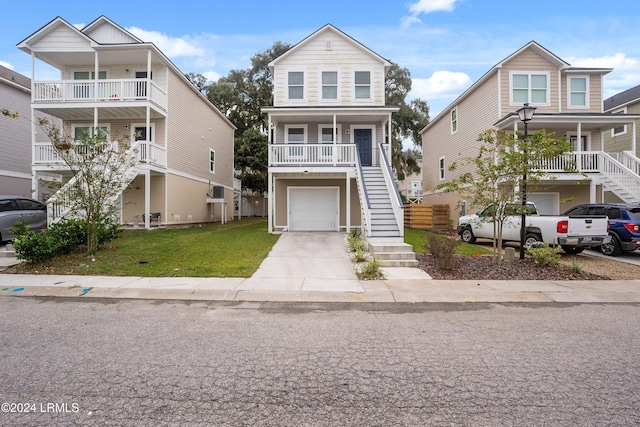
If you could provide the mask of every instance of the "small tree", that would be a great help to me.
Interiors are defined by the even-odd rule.
[[[479,135],[480,149],[477,156],[464,159],[463,163],[472,166],[472,170],[461,175],[456,179],[440,185],[446,191],[456,191],[464,197],[470,197],[472,205],[489,207],[487,218],[492,221],[494,232],[493,246],[494,262],[500,264],[502,256],[502,230],[508,215],[523,214],[521,206],[514,205],[514,202],[523,198],[523,176],[527,177],[527,184],[538,184],[545,175],[544,168],[546,162],[570,150],[571,146],[567,138],[553,139],[554,134],[548,134],[542,129],[524,140],[521,135],[508,134],[489,129]],[[454,170],[459,166],[455,163],[451,165],[450,170]]]
[[[98,246],[100,233],[113,222],[116,200],[128,183],[126,172],[136,164],[135,156],[131,153],[129,143],[125,141],[110,141],[106,130],[98,128],[91,134],[82,135],[82,140],[78,143],[59,128],[50,124],[47,119],[39,119],[39,124],[51,141],[57,155],[75,176],[61,189],[65,194],[55,193],[49,200],[49,204],[57,208],[66,203],[70,203],[70,209],[66,215],[80,217],[86,219],[87,252],[94,253]]]

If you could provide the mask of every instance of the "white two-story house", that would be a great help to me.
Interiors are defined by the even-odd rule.
[[[269,231],[335,231],[361,228],[368,238],[403,239],[403,210],[390,165],[390,142],[392,115],[399,107],[385,105],[385,77],[391,63],[382,57],[331,25],[326,25],[303,40],[268,65],[274,80],[273,106],[261,109],[268,114],[269,132],[268,204]]]
[[[514,133],[523,131],[524,125],[517,112],[526,102],[537,109],[528,124],[529,134],[542,130],[555,134],[555,138],[566,137],[571,141],[573,150],[560,158],[547,160],[542,167],[546,173],[544,181],[527,187],[527,200],[535,202],[540,212],[546,214],[558,214],[577,204],[601,202],[606,192],[612,192],[627,203],[640,203],[640,176],[621,163],[619,155],[609,151],[610,145],[604,143],[605,137],[620,128],[631,128],[629,146],[635,147],[635,123],[640,117],[636,114],[611,114],[603,110],[603,79],[612,69],[574,67],[537,43],[532,41],[498,63],[438,115],[421,131],[423,152],[423,203],[450,203],[452,219],[456,224],[458,211],[454,207],[465,201],[458,194],[442,192],[438,186],[472,170],[472,165],[465,165],[464,159],[477,156],[480,148],[479,134],[490,129]],[[576,167],[574,171],[566,173],[568,164]],[[453,170],[449,169],[453,163],[464,165]]]
[[[131,146],[130,153],[137,165],[124,173],[126,178],[119,201],[121,222],[126,223],[141,221],[149,229],[151,217],[163,224],[177,224],[222,221],[233,218],[234,196],[240,192],[239,182],[234,179],[234,125],[193,86],[183,74],[153,43],[145,42],[103,16],[80,30],[59,16],[19,43],[17,47],[32,56],[31,97],[32,116],[43,113],[58,119],[64,132],[81,145],[84,136],[104,131],[112,141],[122,141]],[[32,169],[34,180],[56,177],[66,184],[49,198],[51,222],[56,221],[70,209],[65,204],[65,193],[73,182],[73,174],[59,157],[50,142],[39,142],[35,135],[42,132],[34,123],[32,131]],[[43,63],[60,70],[60,79],[45,81],[38,78]]]

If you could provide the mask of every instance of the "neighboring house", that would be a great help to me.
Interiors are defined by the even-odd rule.
[[[497,64],[437,116],[421,131],[423,152],[424,190],[423,203],[447,203],[451,205],[452,220],[457,223],[457,215],[467,209],[478,209],[470,206],[455,193],[444,193],[436,187],[471,170],[469,165],[452,170],[448,169],[454,162],[459,165],[464,158],[475,157],[479,152],[480,144],[477,140],[480,133],[489,129],[510,132],[522,131],[524,127],[516,112],[526,103],[537,108],[533,119],[528,122],[528,134],[544,129],[559,138],[565,136],[571,139],[574,151],[548,164],[546,177],[540,184],[527,186],[527,199],[536,203],[542,214],[558,214],[577,204],[602,201],[605,190],[614,192],[623,200],[634,203],[640,202],[640,176],[629,171],[603,150],[610,151],[607,145],[603,145],[603,137],[613,129],[625,126],[634,127],[640,115],[630,114],[613,115],[604,112],[602,94],[603,78],[611,69],[573,67],[537,43],[532,41]],[[575,162],[578,173],[564,173],[566,162]],[[635,131],[632,139],[635,147]]]
[[[422,196],[423,192],[422,183],[423,178],[422,167],[422,158],[416,158],[417,163],[420,168],[420,172],[411,174],[401,181],[397,180],[397,186],[399,191],[404,198],[405,202],[418,204],[422,203]]]
[[[12,113],[19,113],[18,119],[0,116],[0,194],[9,195],[17,195],[27,197],[32,197],[31,158],[32,129],[30,118],[31,85],[30,79],[14,71],[0,65],[0,108],[8,110]]]
[[[628,168],[635,172],[635,174],[640,175],[640,149],[637,142],[640,135],[640,130],[637,120],[633,126],[623,125],[613,128],[609,131],[603,133],[604,150],[611,153]],[[640,85],[638,85],[604,100],[604,111],[613,114],[629,114],[640,115]],[[612,192],[605,192],[604,202],[609,202],[613,203],[623,201]]]
[[[83,134],[106,130],[111,140],[121,140],[131,144],[130,154],[138,160],[137,167],[126,172],[127,182],[120,199],[121,222],[132,223],[139,219],[150,228],[150,214],[160,214],[160,222],[164,224],[178,224],[217,221],[233,218],[234,198],[240,191],[239,181],[234,179],[234,125],[202,95],[155,45],[141,40],[102,15],[80,31],[59,16],[19,43],[17,47],[31,55],[33,66],[31,107],[34,113],[46,113],[63,121],[63,128],[80,142]],[[58,174],[64,182],[72,178],[71,173],[57,156],[50,142],[38,143],[34,138],[32,171],[36,179],[47,174]],[[43,81],[37,79],[40,61],[60,70],[60,79]],[[64,186],[51,200],[62,199]]]
[[[268,207],[269,231],[338,231],[361,227],[367,238],[403,239],[403,210],[389,163],[389,141],[392,113],[397,112],[399,107],[385,105],[385,77],[391,63],[328,23],[269,64],[274,83],[274,105],[261,109],[268,114],[269,130]]]

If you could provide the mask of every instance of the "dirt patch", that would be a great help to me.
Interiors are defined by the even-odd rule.
[[[560,264],[543,266],[535,264],[530,256],[522,260],[517,259],[513,262],[508,263],[504,262],[499,265],[494,264],[492,256],[471,256],[455,255],[452,269],[444,270],[437,268],[432,256],[428,254],[418,254],[417,258],[420,263],[420,267],[433,278],[439,280],[479,280],[483,279],[494,280],[635,280],[640,279],[640,266],[625,263],[608,258],[601,258],[585,253],[577,255],[562,254]],[[577,267],[575,272],[573,267],[574,263]]]

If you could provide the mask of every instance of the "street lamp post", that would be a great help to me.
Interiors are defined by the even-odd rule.
[[[532,107],[526,102],[524,106],[517,111],[519,118],[524,124],[524,134],[523,138],[524,144],[523,144],[525,167],[522,179],[522,211],[521,218],[520,241],[520,260],[524,259],[525,255],[526,213],[526,206],[527,200],[526,196],[527,190],[527,179],[528,157],[527,145],[528,131],[528,123],[533,117],[536,107]]]

